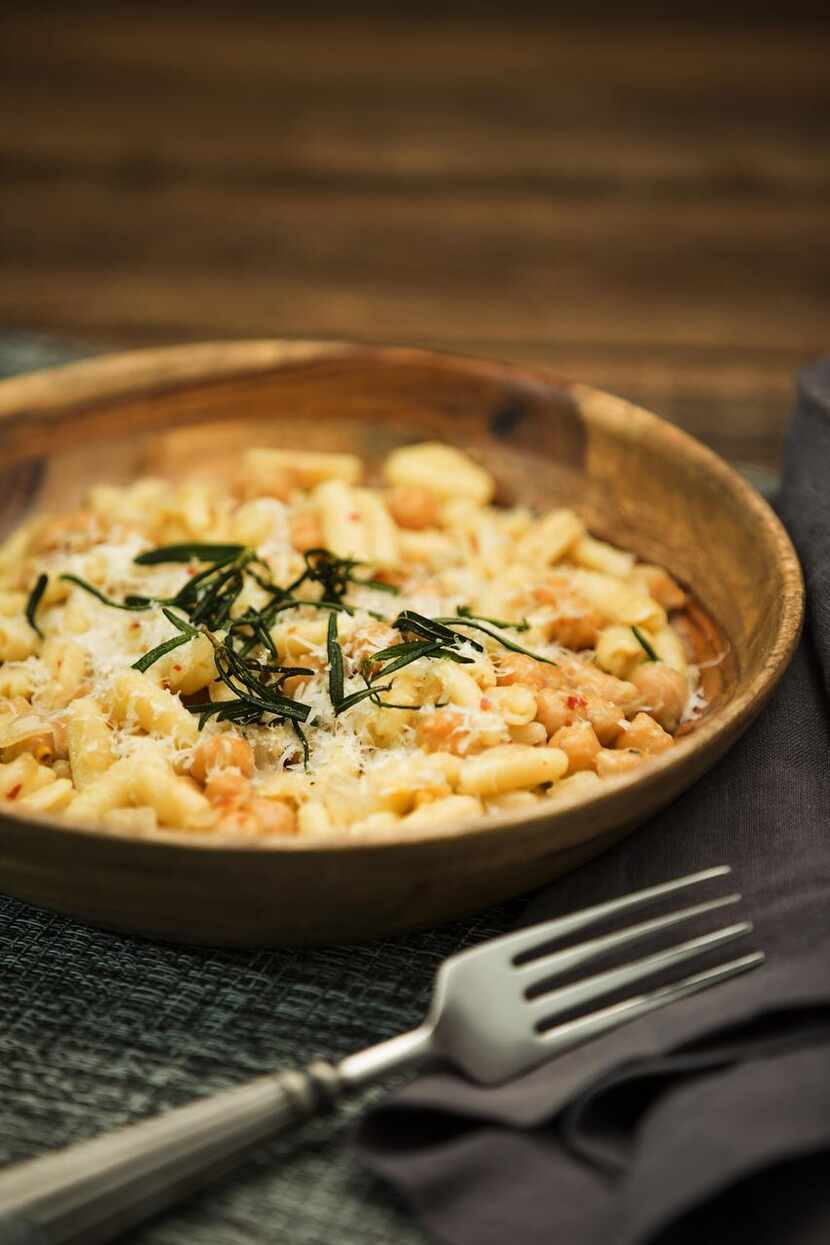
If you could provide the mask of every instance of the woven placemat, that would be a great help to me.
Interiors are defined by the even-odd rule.
[[[316,1054],[330,1059],[357,1050],[417,1024],[425,1011],[435,966],[453,951],[508,930],[522,901],[493,909],[472,920],[389,941],[325,949],[247,951],[183,948],[100,931],[0,895],[0,1163],[14,1162],[133,1121],[276,1068],[299,1063]],[[427,1238],[382,1185],[356,1166],[347,1144],[352,1121],[371,1096],[366,1094],[340,1114],[314,1123],[260,1152],[222,1184],[129,1235],[130,1245],[254,1245],[278,1241],[301,1245],[417,1245]],[[58,363],[91,351],[63,346],[49,339],[0,332],[0,376]]]

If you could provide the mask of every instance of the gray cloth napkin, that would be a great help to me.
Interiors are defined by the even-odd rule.
[[[358,1130],[358,1151],[371,1168],[394,1184],[437,1237],[454,1245],[551,1245],[625,1245],[744,1242],[760,1245],[823,1245],[830,1241],[830,364],[828,360],[802,372],[778,507],[801,557],[808,587],[808,619],[801,645],[770,706],[730,754],[672,806],[606,855],[534,897],[522,920],[529,924],[717,863],[728,862],[745,900],[739,912],[756,923],[751,943],[769,956],[762,969],[654,1014],[560,1058],[505,1086],[483,1089],[450,1072],[425,1076],[378,1106]]]

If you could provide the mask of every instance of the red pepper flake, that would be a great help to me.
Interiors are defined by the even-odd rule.
[[[22,788],[22,783],[18,783],[8,792],[7,797],[10,801],[16,799],[20,792]]]
[[[173,667],[173,671],[178,672],[180,672],[182,669],[181,665],[177,664],[176,663]]]
[[[587,703],[585,697],[577,694],[572,694],[567,697],[566,704],[569,709],[573,710],[586,707]]]
[[[492,708],[492,701],[487,697],[485,696],[480,699],[480,709],[485,711]]]

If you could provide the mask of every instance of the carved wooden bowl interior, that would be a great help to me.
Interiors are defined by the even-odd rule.
[[[252,341],[133,352],[0,383],[0,518],[5,533],[34,511],[73,507],[92,481],[125,482],[142,473],[179,475],[196,467],[216,466],[251,444],[351,451],[376,464],[395,445],[438,438],[470,451],[498,479],[498,500],[574,507],[593,532],[668,568],[694,595],[681,624],[698,660],[715,662],[703,674],[709,707],[672,749],[636,774],[605,781],[600,794],[582,802],[550,801],[529,815],[481,819],[467,825],[387,832],[372,839],[306,843],[298,839],[235,847],[206,836],[172,833],[159,840],[132,839],[3,810],[0,814],[0,890],[98,924],[180,941],[220,944],[315,943],[361,939],[439,922],[542,884],[598,854],[686,788],[730,746],[764,704],[791,657],[801,626],[803,595],[799,564],[784,530],[765,502],[718,457],[682,432],[625,401],[537,370],[410,350]]]

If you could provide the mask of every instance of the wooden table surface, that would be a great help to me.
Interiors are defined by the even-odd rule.
[[[774,468],[790,403],[793,371],[830,346],[830,92],[825,25],[546,20],[342,18],[286,19],[248,9],[235,16],[168,9],[149,17],[66,7],[0,17],[0,325],[117,346],[261,334],[405,342],[550,364],[562,373],[622,393],[682,423],[734,459]]]

